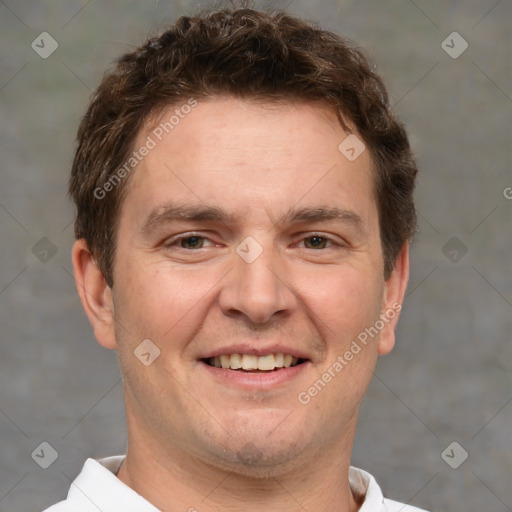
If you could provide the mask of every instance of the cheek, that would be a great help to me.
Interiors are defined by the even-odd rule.
[[[327,339],[344,343],[375,322],[380,312],[382,302],[383,286],[383,280],[372,274],[366,266],[365,271],[350,267],[337,267],[330,271],[304,272],[299,280],[301,299],[312,314],[312,319]]]
[[[122,280],[118,280],[119,285],[114,296],[116,315],[129,332],[130,338],[149,338],[162,345],[172,339],[175,344],[178,340],[175,335],[185,338],[200,324],[200,317],[205,314],[208,300],[207,296],[217,280],[212,274],[190,269],[177,269],[160,263],[139,264],[134,261],[124,265],[125,273]]]

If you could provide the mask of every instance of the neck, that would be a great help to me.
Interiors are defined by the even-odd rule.
[[[264,509],[269,512],[314,510],[318,512],[356,512],[358,507],[349,486],[348,473],[355,428],[355,419],[346,435],[323,453],[311,456],[306,460],[297,461],[293,466],[282,468],[273,475],[262,477],[251,477],[232,470],[216,467],[182,450],[180,446],[168,446],[163,450],[161,442],[153,440],[147,432],[141,432],[129,419],[128,424],[128,448],[125,460],[117,476],[120,480],[158,508],[165,511],[214,512],[229,510],[234,511],[255,512]]]

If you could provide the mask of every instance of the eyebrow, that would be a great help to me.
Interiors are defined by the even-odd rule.
[[[306,207],[298,209],[293,207],[283,216],[279,220],[280,223],[286,223],[291,224],[303,222],[310,222],[329,221],[334,220],[353,225],[360,228],[363,228],[363,220],[356,212],[349,210],[325,206],[320,206],[316,207]]]
[[[187,221],[192,222],[207,221],[225,223],[234,221],[234,216],[221,208],[213,206],[189,204],[168,203],[154,209],[147,217],[142,227],[143,232],[151,231],[160,226],[173,221]]]
[[[190,204],[168,203],[155,208],[144,221],[141,232],[150,232],[162,225],[175,221],[199,222],[204,221],[232,224],[236,221],[236,216],[219,207],[199,204]],[[311,223],[325,221],[337,221],[352,225],[357,228],[362,229],[364,225],[362,218],[354,211],[325,206],[299,208],[293,207],[280,217],[275,224],[282,224]]]

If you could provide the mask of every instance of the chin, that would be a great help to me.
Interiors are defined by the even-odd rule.
[[[276,439],[271,444],[266,436],[257,439],[234,442],[233,437],[228,440],[229,447],[223,448],[218,445],[208,447],[208,463],[223,470],[242,476],[261,479],[278,477],[290,472],[301,465],[306,447],[303,441],[294,442],[289,439]]]

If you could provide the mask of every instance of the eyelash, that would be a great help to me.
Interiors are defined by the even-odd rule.
[[[312,233],[300,239],[301,241],[317,237],[322,239],[331,244],[330,246],[319,249],[310,249],[308,250],[316,251],[334,248],[336,246],[344,248],[345,244],[338,242],[332,238],[319,233]],[[170,248],[181,242],[183,240],[196,237],[205,240],[207,240],[213,243],[209,238],[204,236],[199,233],[190,232],[184,235],[180,235],[176,237],[171,239],[165,243],[165,247]],[[198,249],[187,249],[182,247],[178,247],[178,249],[190,252],[194,251],[198,251],[199,249],[203,249],[203,246]]]

